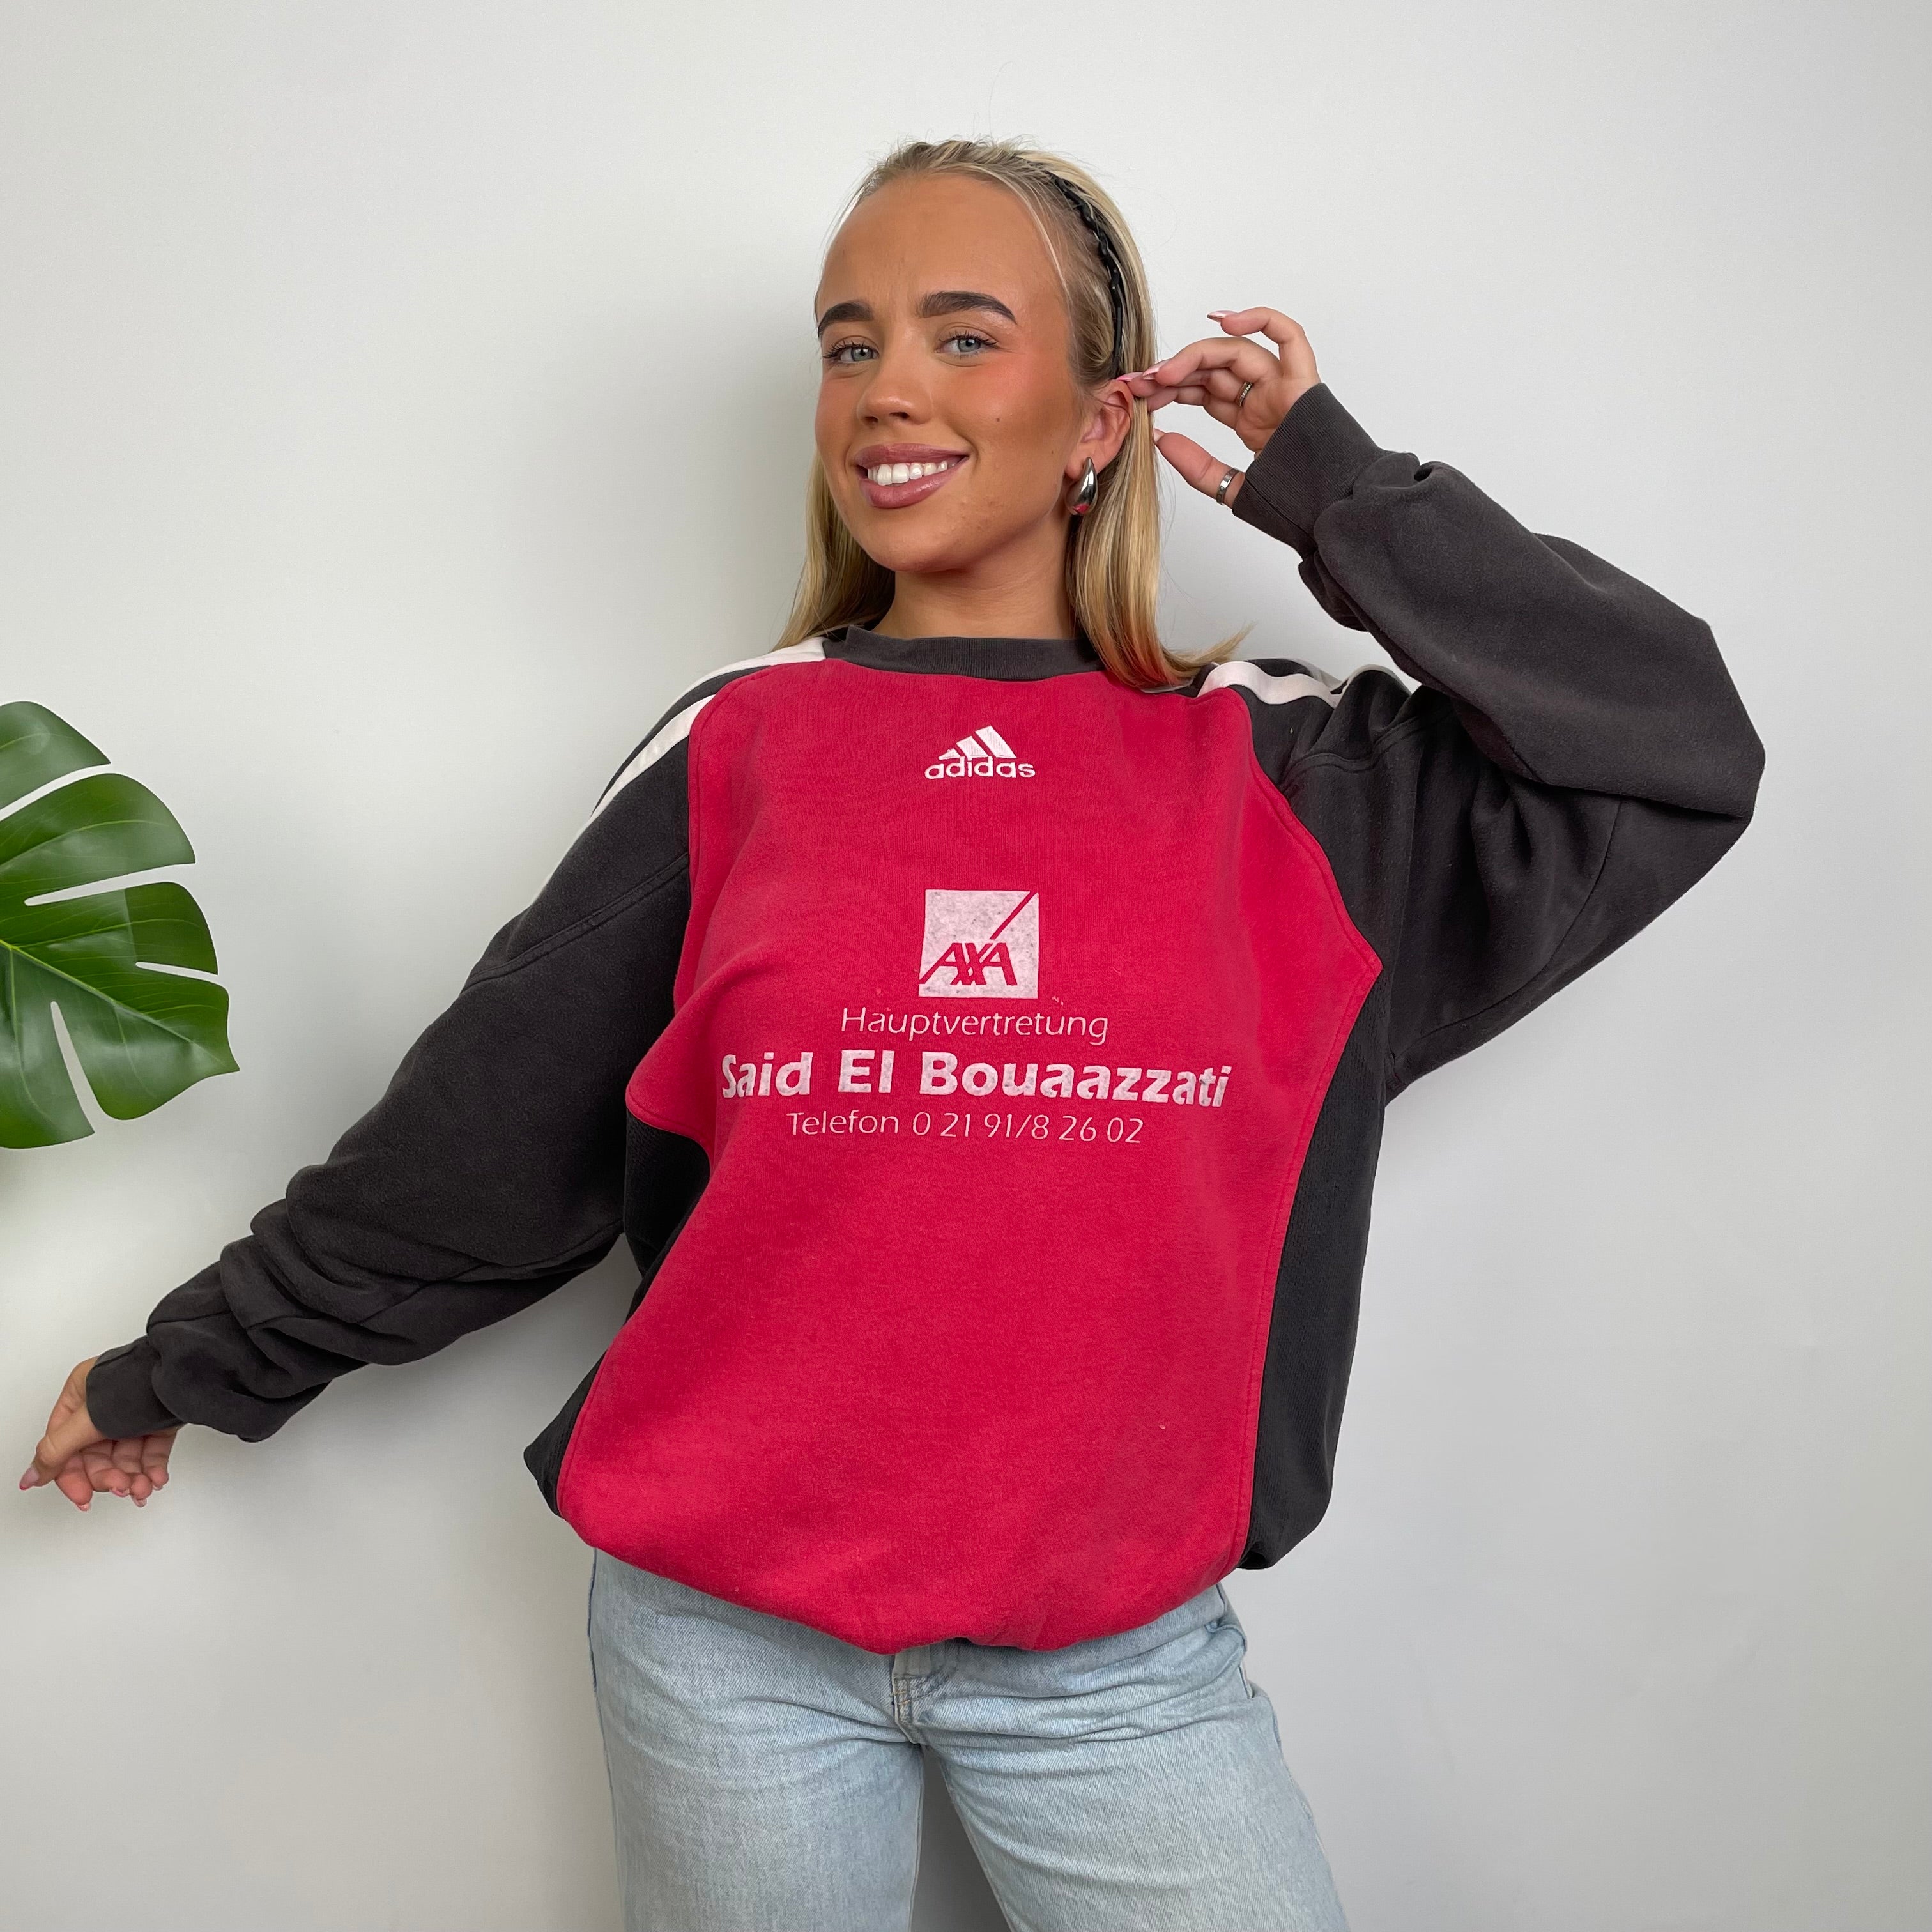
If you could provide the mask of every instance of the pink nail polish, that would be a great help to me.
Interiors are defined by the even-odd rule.
[[[36,1469],[31,1465],[21,1478],[19,1486],[22,1491],[38,1486],[38,1480]]]

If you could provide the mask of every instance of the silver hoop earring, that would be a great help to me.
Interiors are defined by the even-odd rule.
[[[1071,514],[1076,518],[1085,516],[1093,507],[1097,495],[1097,476],[1090,458],[1087,462],[1070,505]]]

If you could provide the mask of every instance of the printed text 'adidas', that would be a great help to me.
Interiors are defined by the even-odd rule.
[[[929,778],[968,777],[1028,778],[1036,775],[1032,764],[1019,760],[1012,746],[991,725],[982,725],[958,741],[926,768],[925,776]]]

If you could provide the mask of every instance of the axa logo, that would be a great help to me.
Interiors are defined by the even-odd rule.
[[[919,992],[925,997],[1036,998],[1040,949],[1038,892],[1033,891],[927,890]]]
[[[1036,774],[1033,764],[1020,760],[1012,747],[991,725],[982,725],[960,740],[926,769],[925,776],[930,779],[967,777],[1029,778]]]

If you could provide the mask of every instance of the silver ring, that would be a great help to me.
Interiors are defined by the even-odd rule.
[[[1235,468],[1229,466],[1226,470],[1215,493],[1217,504],[1225,506],[1228,490],[1238,473]]]
[[[1235,406],[1238,411],[1244,405],[1248,395],[1255,386],[1252,380],[1244,383],[1238,396]]]

